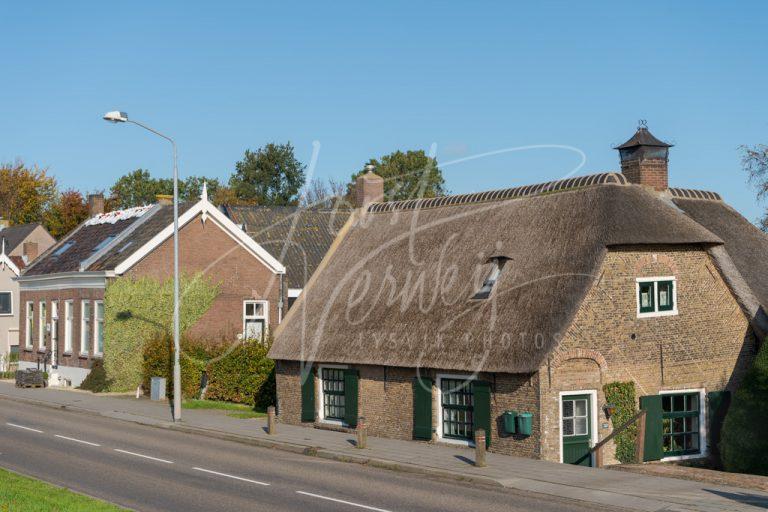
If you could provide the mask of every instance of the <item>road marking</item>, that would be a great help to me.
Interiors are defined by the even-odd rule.
[[[173,464],[173,462],[171,461],[166,460],[153,457],[141,454],[123,450],[119,449],[114,449],[114,451],[121,453],[135,456],[151,460],[168,464]]]
[[[86,441],[60,435],[54,435],[55,437],[79,443],[85,444],[91,446],[99,447],[102,445],[95,443]]]
[[[38,433],[43,433],[43,431],[41,430],[36,429],[16,424],[10,423],[7,422],[6,425],[16,428],[31,431]]]
[[[262,482],[241,477],[224,473],[213,471],[198,467],[193,467],[193,469],[199,471],[211,474],[229,478],[242,481],[251,483],[265,486],[269,486],[269,483]]]
[[[391,512],[385,509],[369,506],[347,501],[315,494],[302,491],[296,491],[296,493],[308,496],[326,500],[348,505],[369,510],[380,512]]]

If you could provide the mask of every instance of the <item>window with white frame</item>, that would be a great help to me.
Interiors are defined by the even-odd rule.
[[[33,345],[33,339],[34,317],[34,302],[28,301],[26,304],[26,321],[25,344],[25,348],[31,349]]]
[[[81,343],[80,352],[84,354],[88,353],[90,349],[91,327],[91,302],[88,300],[82,300],[81,305]]]
[[[64,351],[68,353],[72,352],[73,331],[74,311],[74,305],[72,300],[66,300],[64,306],[65,323],[64,338],[65,338],[64,345]]]
[[[0,291],[0,316],[13,316],[13,306],[12,291]]]
[[[57,346],[58,342],[59,311],[58,305],[58,301],[51,301],[51,329],[50,333],[51,345],[52,349],[57,352],[58,350]]]
[[[665,277],[643,278],[636,279],[637,315],[641,317],[676,315],[677,311],[676,278],[672,276]]]
[[[243,307],[243,339],[263,341],[266,333],[268,313],[268,301],[245,300]]]
[[[104,305],[103,301],[95,301],[95,325],[94,336],[95,354],[102,354],[103,352],[104,321]]]
[[[39,301],[38,326],[38,344],[40,349],[44,349],[46,345],[45,337],[46,335],[46,309],[47,309],[45,301]]]

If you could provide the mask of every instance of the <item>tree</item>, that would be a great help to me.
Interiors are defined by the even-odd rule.
[[[55,200],[57,196],[56,180],[47,174],[47,170],[36,166],[28,167],[21,161],[13,163],[0,164],[0,217],[9,220],[11,224],[21,224],[41,221],[44,214]]]
[[[410,151],[396,151],[381,158],[381,162],[376,159],[370,159],[366,165],[374,165],[375,173],[384,179],[384,191],[386,200],[402,200],[416,198],[427,198],[445,195],[444,180],[435,158],[427,156],[423,150]],[[353,191],[356,178],[368,171],[364,169],[352,175],[352,180],[348,187],[349,193]]]
[[[230,177],[229,185],[240,200],[251,201],[261,205],[293,205],[298,204],[300,190],[305,182],[305,166],[295,157],[293,145],[289,142],[285,144],[270,143],[254,151],[246,150],[243,160],[236,163],[236,172]]]
[[[43,220],[45,227],[53,237],[58,239],[65,235],[89,217],[89,210],[85,200],[82,194],[75,190],[71,189],[65,191],[59,195],[56,201],[44,215]]]
[[[138,169],[119,178],[110,190],[111,197],[109,203],[111,208],[118,209],[127,208],[155,203],[158,195],[173,195],[173,178],[153,178],[147,170]],[[214,196],[220,185],[219,180],[215,178],[208,178],[200,176],[190,176],[185,179],[179,181],[179,197],[181,201],[197,201],[201,194],[203,181],[207,183],[209,197]]]
[[[768,193],[768,145],[758,145],[754,146],[741,146],[743,168],[749,174],[749,182],[756,186],[758,199],[764,199]],[[763,231],[768,231],[768,211],[767,209],[760,221],[760,226]]]
[[[341,182],[331,179],[325,181],[314,177],[301,193],[300,203],[303,208],[333,208],[345,206],[347,187]]]

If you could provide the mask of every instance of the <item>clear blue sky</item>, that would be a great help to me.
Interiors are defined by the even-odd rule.
[[[521,3],[357,2],[329,6],[321,3],[193,2],[56,2],[7,2],[2,6],[3,36],[0,45],[3,78],[0,84],[0,161],[17,159],[50,167],[62,186],[88,191],[107,188],[118,176],[141,166],[157,175],[170,172],[168,147],[135,126],[112,126],[99,119],[106,110],[120,109],[178,139],[181,173],[227,177],[244,151],[271,141],[292,141],[301,160],[309,162],[314,140],[321,144],[316,176],[346,179],[369,158],[398,149],[427,149],[436,144],[438,161],[447,162],[503,149],[534,145],[564,145],[581,149],[588,159],[579,174],[619,168],[614,146],[629,137],[642,117],[656,136],[676,144],[670,158],[671,185],[716,190],[752,221],[762,212],[740,168],[739,144],[768,143],[767,3],[665,2],[531,2]],[[564,149],[544,148],[503,153],[443,167],[449,189],[456,193],[545,181],[565,176],[581,161],[577,153]]]

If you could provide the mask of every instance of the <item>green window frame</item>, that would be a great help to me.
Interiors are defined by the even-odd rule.
[[[648,313],[655,312],[655,303],[654,282],[652,281],[638,282],[638,295],[639,313]]]
[[[324,419],[329,420],[335,420],[344,421],[346,410],[345,403],[345,370],[338,368],[322,368],[321,375],[322,382],[323,404]]]
[[[442,433],[442,438],[472,441],[474,434],[474,397],[472,389],[472,381],[459,378],[444,378],[440,379],[441,397]]]
[[[699,392],[662,394],[662,422],[663,452],[665,457],[696,454],[701,453],[701,442],[700,427],[701,398]]]
[[[656,295],[658,307],[658,311],[672,311],[674,308],[674,281],[670,280],[665,280],[656,282]]]

